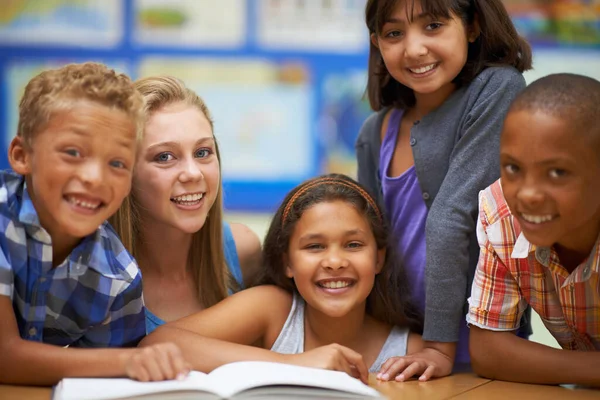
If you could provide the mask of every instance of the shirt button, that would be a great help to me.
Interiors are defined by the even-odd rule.
[[[410,143],[411,146],[415,146],[417,142],[416,138],[412,137],[414,138],[411,138]]]
[[[430,198],[430,196],[428,192],[423,192],[422,196],[424,200],[429,200]]]
[[[29,336],[33,337],[34,336],[37,334],[37,331],[35,327],[31,327],[33,328],[30,328],[28,332]]]

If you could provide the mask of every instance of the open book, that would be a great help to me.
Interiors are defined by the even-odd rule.
[[[269,362],[248,361],[226,364],[214,370],[209,374],[193,371],[182,381],[140,382],[128,379],[76,378],[63,378],[54,391],[53,400],[95,400],[148,398],[165,399],[221,399],[280,398],[361,399],[382,397],[377,391],[345,373]]]

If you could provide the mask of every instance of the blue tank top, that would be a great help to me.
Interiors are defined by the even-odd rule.
[[[235,244],[230,225],[224,222],[223,225],[223,236],[224,254],[229,271],[240,286],[240,288],[243,288],[243,277]],[[164,324],[165,322],[147,309],[145,309],[146,323],[146,334],[149,334],[159,326]]]
[[[412,298],[419,309],[424,313],[425,305],[425,283],[426,245],[425,226],[428,213],[427,207],[424,201],[414,165],[398,177],[389,177],[389,169],[397,142],[400,124],[403,114],[403,110],[393,109],[390,116],[386,133],[381,145],[379,170],[381,175],[382,189],[386,209],[396,245],[395,249],[399,260],[403,263],[412,292]],[[455,362],[461,364],[471,362],[468,348],[469,330],[465,320],[461,324]]]

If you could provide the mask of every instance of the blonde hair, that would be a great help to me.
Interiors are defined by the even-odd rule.
[[[57,69],[47,70],[39,74],[30,80],[26,87],[19,106],[19,119],[17,131],[17,136],[22,137],[26,146],[30,147],[35,136],[49,121],[54,114],[71,108],[79,101],[85,100],[103,105],[112,109],[120,110],[130,117],[136,128],[137,139],[141,138],[144,125],[143,98],[135,89],[132,80],[125,74],[118,74],[113,70],[102,64],[90,62],[80,64],[69,64]]]
[[[208,214],[205,224],[199,231],[193,234],[188,256],[188,266],[192,269],[198,292],[198,298],[203,307],[209,307],[224,299],[227,295],[229,290],[236,290],[237,286],[228,269],[225,259],[223,247],[223,229],[222,186],[219,181],[216,199]],[[179,79],[167,76],[157,76],[140,79],[134,83],[135,87],[144,98],[146,118],[170,104],[181,103],[198,108],[209,121],[212,129],[213,124],[209,111],[204,102],[198,95],[188,88]],[[120,209],[110,220],[125,246],[134,256],[138,258],[140,234],[140,223],[139,208],[133,190],[131,194],[124,200]],[[215,139],[215,152],[220,165],[220,153]]]

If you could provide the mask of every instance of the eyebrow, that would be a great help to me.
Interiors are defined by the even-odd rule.
[[[89,137],[93,135],[93,133],[81,128],[74,127],[69,129],[70,132],[78,136],[84,137],[85,138]],[[129,147],[134,140],[136,139],[132,138],[128,140],[122,138],[118,138],[115,142],[117,144],[121,146],[122,147]]]
[[[428,18],[433,18],[432,14],[427,12],[423,12],[416,16],[416,17],[412,18],[412,21],[416,21]],[[406,23],[406,19],[397,18],[391,17],[393,18],[389,18],[384,21],[384,24],[389,23]]]
[[[147,151],[151,151],[155,148],[164,147],[177,147],[181,144],[180,143],[175,141],[168,141],[164,142],[160,142],[149,146]],[[214,144],[215,140],[213,137],[206,137],[198,140],[195,144],[197,147],[197,145],[206,143],[211,142],[211,144]]]
[[[309,233],[299,238],[299,240],[308,240],[319,239],[323,237],[325,235],[318,233]],[[346,236],[350,236],[360,234],[364,234],[364,231],[360,229],[353,229],[351,230],[345,231],[344,234]]]
[[[550,165],[558,163],[565,163],[565,162],[569,163],[573,161],[571,158],[567,157],[555,157],[553,158],[545,159],[541,161],[534,163],[537,165]],[[508,162],[517,162],[521,163],[522,161],[515,158],[507,154],[501,153],[501,157],[505,159],[501,161]]]

